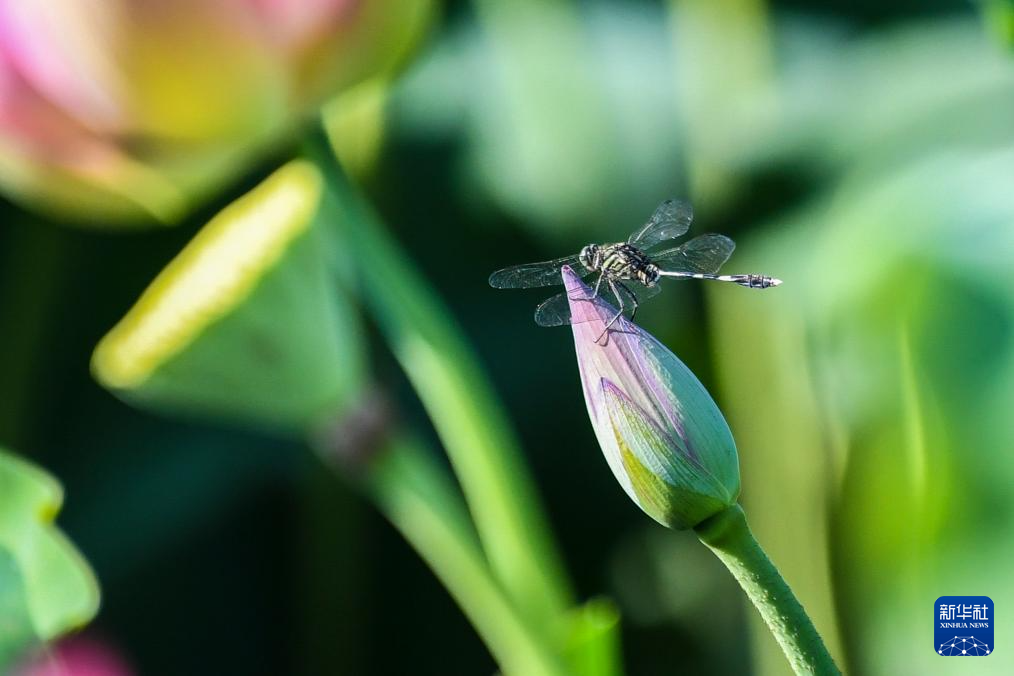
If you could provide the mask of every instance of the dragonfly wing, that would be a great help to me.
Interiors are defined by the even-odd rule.
[[[535,313],[535,320],[538,325],[546,327],[569,325],[571,322],[571,316],[568,296],[566,292],[562,292],[551,297],[546,300],[537,307]]]
[[[646,300],[655,296],[662,291],[661,285],[656,284],[654,287],[647,287],[637,283],[626,283],[625,288],[631,292],[639,304]]]
[[[652,261],[662,270],[666,272],[687,272],[709,274],[715,274],[730,257],[735,247],[734,242],[726,236],[715,234],[706,234],[697,237],[677,247],[662,252],[652,256]]]
[[[647,223],[640,229],[630,236],[628,243],[644,250],[649,249],[664,241],[684,235],[689,229],[693,216],[692,208],[689,203],[671,199],[661,203]]]
[[[570,256],[549,261],[519,265],[498,270],[491,274],[489,281],[490,286],[497,288],[529,288],[559,285],[563,283],[560,270],[565,265],[571,266],[577,274],[583,276],[589,273],[579,261],[579,255]]]
[[[617,283],[616,288],[623,297],[622,305],[620,302],[610,285],[605,280],[599,288],[598,295],[593,298],[581,299],[592,302],[605,309],[610,316],[618,312],[621,305],[628,317],[635,307],[634,298],[638,304],[658,294],[661,290],[661,286],[646,287],[638,283]],[[537,307],[535,314],[535,320],[538,325],[547,327],[567,325],[572,324],[572,318],[570,310],[570,299],[565,291],[549,298]]]

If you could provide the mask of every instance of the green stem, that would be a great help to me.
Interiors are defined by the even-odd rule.
[[[404,436],[393,436],[370,463],[365,478],[366,490],[380,510],[416,550],[433,571],[462,609],[505,673],[517,676],[559,676],[567,673],[551,648],[548,637],[533,629],[518,612],[491,575],[466,511],[455,488],[421,445]]]
[[[701,541],[711,549],[726,566],[740,584],[761,615],[784,652],[796,674],[825,676],[841,673],[805,611],[775,567],[755,539],[749,528],[742,508],[737,504],[699,524],[695,530]]]
[[[332,210],[330,219],[362,286],[363,296],[432,421],[459,480],[487,556],[494,573],[520,611],[544,630],[557,632],[568,607],[572,604],[572,595],[533,486],[510,428],[489,382],[449,311],[343,174],[321,129],[308,147],[309,156],[325,174],[330,191],[323,208]]]

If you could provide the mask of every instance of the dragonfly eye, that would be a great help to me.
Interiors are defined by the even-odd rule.
[[[594,244],[591,244],[583,247],[578,258],[584,267],[589,270],[595,270],[598,266],[598,245]]]

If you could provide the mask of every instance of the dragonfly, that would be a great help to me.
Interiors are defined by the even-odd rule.
[[[707,280],[732,283],[752,289],[765,289],[781,285],[781,280],[767,275],[751,274],[719,275],[719,270],[731,256],[736,244],[729,238],[719,234],[703,234],[676,246],[656,251],[660,245],[682,237],[689,231],[693,216],[693,209],[687,202],[671,199],[661,203],[645,225],[633,232],[625,242],[585,245],[578,254],[548,261],[511,266],[492,273],[488,283],[495,288],[536,288],[563,284],[561,269],[568,265],[581,277],[598,276],[590,299],[602,298],[616,310],[597,341],[606,335],[612,325],[629,309],[631,321],[642,302],[658,294],[661,289],[659,282],[662,278]],[[540,304],[535,311],[535,322],[541,326],[558,326],[571,324],[570,304],[566,291],[549,298]]]

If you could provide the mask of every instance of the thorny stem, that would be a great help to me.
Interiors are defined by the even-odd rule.
[[[695,530],[702,542],[712,550],[731,572],[758,610],[788,659],[795,673],[801,675],[830,676],[841,673],[805,611],[774,565],[757,542],[749,528],[742,508],[737,504],[699,524]]]

